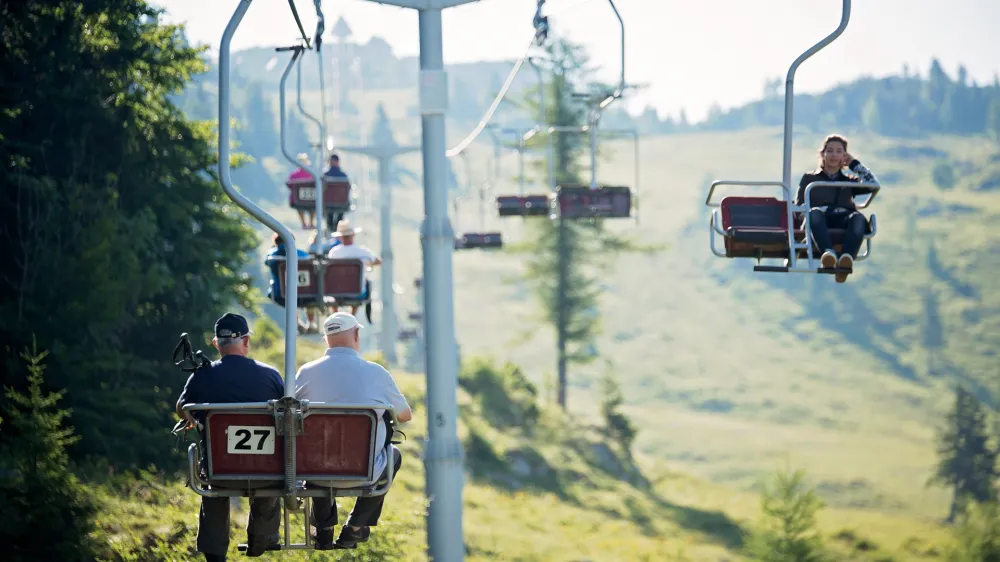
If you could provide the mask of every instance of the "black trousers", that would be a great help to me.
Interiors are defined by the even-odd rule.
[[[377,526],[387,493],[379,496],[365,497],[359,497],[349,518],[348,525],[356,527]],[[315,497],[313,501],[312,523],[318,529],[330,529],[337,525],[338,519],[336,502],[327,497]],[[401,453],[397,447],[391,446],[394,476],[401,466]],[[387,469],[378,479],[387,478]]]
[[[203,553],[223,556],[227,553],[229,541],[231,497],[202,497],[202,503],[199,515],[199,526],[197,536],[197,550]],[[250,511],[247,529],[248,541],[252,543],[261,542],[267,543],[278,536],[281,516],[280,498],[262,498],[258,497],[250,501]],[[239,489],[248,487],[245,482],[222,482],[212,482],[212,488],[232,488]],[[282,484],[279,482],[256,482],[250,487],[266,487]]]
[[[845,230],[842,245],[841,253],[856,258],[862,244],[867,226],[867,220],[860,212],[841,208],[829,208],[825,211],[819,208],[812,208],[809,213],[810,229],[816,250],[821,254],[826,251],[834,252],[834,245],[828,232],[830,228]]]

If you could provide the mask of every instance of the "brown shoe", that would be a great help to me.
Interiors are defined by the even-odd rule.
[[[822,253],[820,260],[821,268],[827,269],[836,268],[837,257],[833,251],[828,250]]]
[[[837,264],[838,269],[849,271],[839,271],[834,275],[837,283],[845,283],[853,267],[853,259],[848,253],[840,256],[839,260]]]

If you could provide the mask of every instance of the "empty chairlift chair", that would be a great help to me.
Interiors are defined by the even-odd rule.
[[[498,232],[490,232],[482,233],[475,232],[463,234],[455,240],[455,250],[476,249],[500,249],[503,245],[502,233]]]
[[[499,217],[522,216],[520,217],[541,216],[548,216],[550,213],[550,196],[546,194],[539,195],[513,196],[497,196],[496,201]]]
[[[600,186],[594,190],[588,186],[578,185],[562,185],[558,186],[555,197],[555,209],[560,217],[565,219],[608,218],[630,218],[632,207],[632,194],[630,188],[621,186]]]

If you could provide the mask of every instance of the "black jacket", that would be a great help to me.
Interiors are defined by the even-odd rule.
[[[803,205],[806,187],[813,182],[822,181],[865,183],[880,185],[874,174],[855,159],[850,163],[849,168],[855,175],[846,175],[841,169],[832,177],[826,174],[821,168],[803,175],[794,201],[796,205]],[[871,193],[875,190],[867,188],[859,189],[848,189],[836,187],[816,187],[810,193],[810,208],[827,206],[831,208],[838,207],[855,210],[854,196]]]

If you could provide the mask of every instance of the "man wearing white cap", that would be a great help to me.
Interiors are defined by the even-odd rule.
[[[324,340],[328,348],[323,357],[302,366],[296,376],[296,398],[313,402],[335,403],[344,405],[382,403],[392,407],[399,421],[405,423],[412,419],[411,409],[390,373],[379,364],[365,360],[359,354],[361,326],[353,315],[338,311],[324,321]],[[317,549],[355,548],[357,543],[367,541],[370,535],[370,526],[377,526],[385,496],[360,497],[334,546],[333,529],[337,522],[336,504],[328,497],[314,497],[312,520],[317,530],[316,539]],[[379,419],[376,440],[380,448],[375,457],[375,473],[377,482],[387,475],[388,458],[384,447],[387,431],[383,417],[385,410],[375,411]],[[391,446],[394,474],[401,466],[401,453],[395,446]]]
[[[362,228],[356,228],[352,226],[349,219],[345,219],[338,222],[337,231],[332,234],[333,237],[341,239],[341,244],[335,246],[328,252],[327,257],[333,259],[359,259],[367,266],[362,271],[362,281],[363,295],[371,296],[370,283],[366,277],[366,271],[368,267],[380,265],[383,261],[366,247],[355,245],[354,240],[355,234],[361,232]],[[358,306],[352,306],[351,314],[356,316]],[[330,312],[336,312],[335,308]]]

